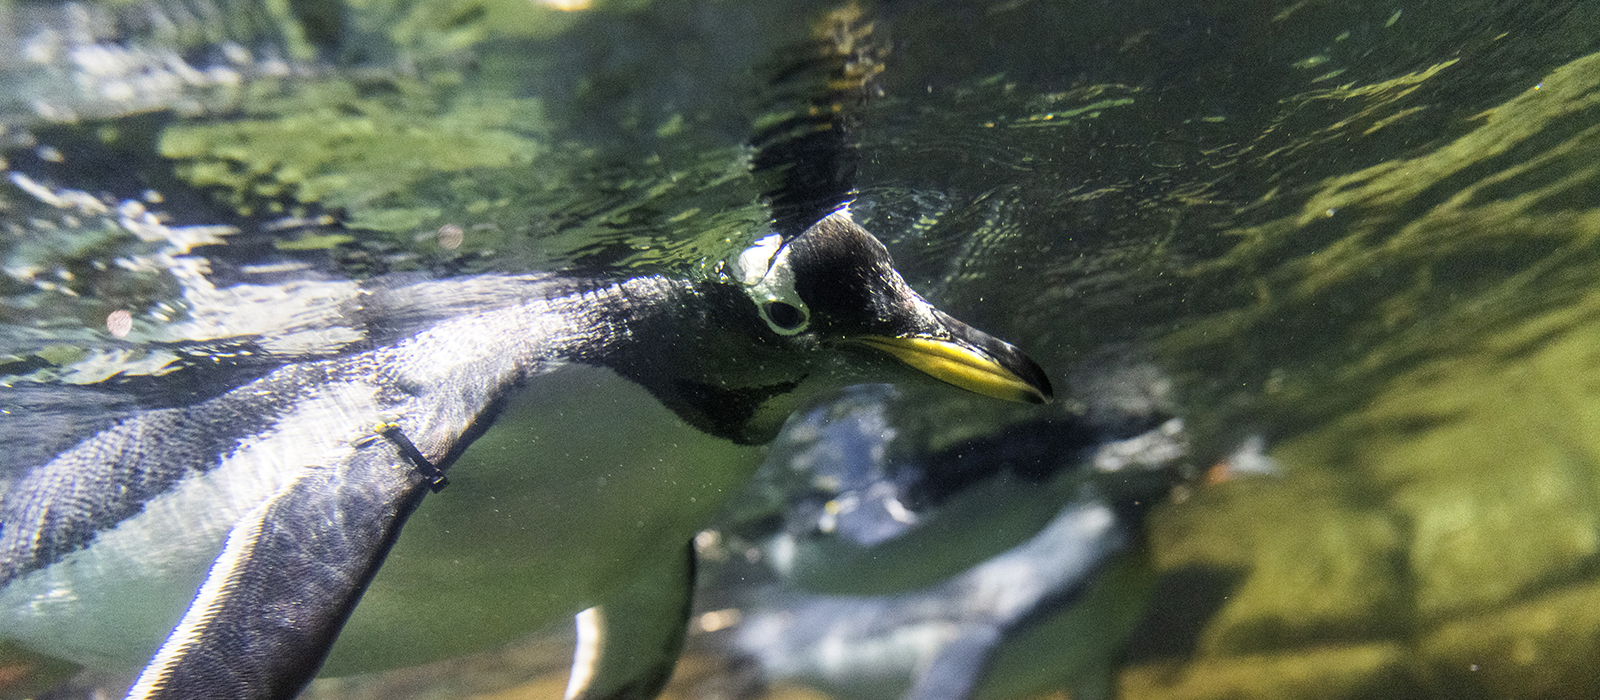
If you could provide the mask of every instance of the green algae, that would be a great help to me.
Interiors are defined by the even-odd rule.
[[[1592,342],[1600,328],[1600,293],[1459,347],[1457,357],[1438,359],[1398,377],[1364,410],[1286,443],[1278,453],[1296,469],[1333,471],[1363,484],[1366,499],[1379,500],[1407,535],[1406,563],[1415,613],[1422,624],[1508,602],[1552,586],[1564,585],[1590,575],[1600,555],[1600,440],[1580,428],[1600,418],[1600,382],[1586,380],[1600,369],[1600,355]]]
[[[1285,468],[1281,479],[1227,484],[1160,515],[1154,528],[1158,561],[1170,572],[1196,567],[1240,571],[1238,583],[1196,632],[1196,657],[1177,675],[1153,676],[1160,664],[1136,667],[1124,678],[1152,697],[1280,697],[1291,675],[1345,677],[1349,662],[1337,649],[1385,649],[1383,661],[1330,697],[1361,695],[1375,687],[1454,697],[1545,688],[1558,697],[1587,697],[1600,680],[1556,666],[1571,648],[1593,648],[1595,621],[1589,615],[1555,616],[1552,606],[1592,592],[1600,565],[1600,437],[1587,428],[1600,421],[1600,225],[1593,195],[1600,183],[1600,53],[1560,66],[1499,105],[1470,115],[1454,137],[1292,192],[1275,190],[1253,205],[1279,215],[1225,231],[1237,243],[1224,254],[1188,268],[1193,279],[1236,285],[1238,305],[1191,319],[1165,338],[1166,350],[1205,367],[1241,367],[1283,436],[1271,453]],[[1449,66],[1442,63],[1379,89],[1348,87],[1339,99],[1352,100],[1352,118],[1328,127],[1333,134],[1371,133],[1417,112],[1398,94],[1419,89]],[[1507,616],[1520,609],[1530,616],[1512,624]],[[1278,149],[1264,159],[1287,157],[1292,149]],[[1495,673],[1476,676],[1477,661]]]
[[[1120,697],[1172,700],[1207,700],[1213,698],[1265,698],[1307,700],[1326,700],[1381,697],[1392,698],[1426,697],[1423,687],[1416,678],[1403,646],[1391,643],[1328,646],[1277,653],[1225,658],[1206,658],[1183,667],[1143,666],[1124,672],[1119,683]]]
[[[1599,254],[1600,214],[1585,198],[1599,183],[1600,128],[1591,121],[1600,111],[1600,55],[1590,55],[1559,68],[1506,103],[1473,116],[1470,130],[1434,149],[1389,160],[1352,172],[1330,176],[1301,193],[1271,192],[1249,207],[1287,209],[1284,215],[1222,232],[1236,243],[1226,254],[1190,266],[1185,273],[1203,287],[1230,287],[1240,304],[1190,319],[1161,341],[1176,353],[1262,373],[1244,381],[1266,385],[1265,373],[1276,372],[1268,401],[1298,410],[1318,404],[1333,413],[1360,402],[1359,394],[1340,402],[1337,386],[1376,387],[1398,371],[1489,329],[1497,321],[1514,321],[1572,297]],[[1355,90],[1352,99],[1390,100],[1390,91]],[[1335,328],[1343,338],[1337,343],[1324,343]],[[1316,408],[1306,415],[1329,415]]]
[[[1325,676],[1359,688],[1415,688],[1431,696],[1486,697],[1544,689],[1549,697],[1586,697],[1600,685],[1572,650],[1593,648],[1599,618],[1588,613],[1600,580],[1600,439],[1589,429],[1600,417],[1600,353],[1592,340],[1600,333],[1600,291],[1455,348],[1455,354],[1414,368],[1393,379],[1360,410],[1296,436],[1272,451],[1287,471],[1282,479],[1228,483],[1159,515],[1153,527],[1158,563],[1165,571],[1219,567],[1240,572],[1240,580],[1198,632],[1196,654],[1181,673],[1157,674],[1160,664],[1136,666],[1123,679],[1142,688],[1141,697],[1282,697],[1280,685],[1295,675]],[[1340,649],[1387,649],[1380,666],[1357,673]],[[1293,658],[1296,670],[1275,668]]]
[[[346,234],[323,235],[307,234],[295,239],[274,241],[274,247],[280,250],[318,250],[329,249],[341,244],[351,242],[355,238]]]
[[[1455,619],[1431,631],[1419,644],[1420,654],[1427,662],[1422,671],[1441,695],[1452,697],[1584,697],[1596,684],[1592,654],[1600,639],[1600,607],[1593,604],[1600,596],[1600,582],[1589,581],[1477,614]]]
[[[559,72],[545,39],[582,31],[582,19],[593,13],[569,13],[531,2],[398,3],[373,0],[350,6],[346,43],[417,69],[345,70],[250,85],[232,118],[176,121],[162,133],[158,150],[184,184],[201,188],[240,217],[311,217],[328,213],[345,230],[273,241],[277,251],[324,252],[342,274],[363,277],[394,270],[429,269],[466,272],[547,268],[626,269],[713,275],[716,262],[747,244],[750,234],[767,224],[742,146],[705,139],[706,113],[679,110],[646,119],[634,104],[613,123],[574,124],[567,113],[553,114],[544,97],[526,95],[526,73]],[[571,101],[605,99],[607,89],[586,77],[558,110],[571,110]],[[595,149],[584,129],[620,130],[616,148]],[[461,230],[460,242],[447,248],[433,244],[440,230]],[[601,3],[605,12],[628,10],[640,2]]]
[[[253,213],[263,200],[290,199],[298,203],[346,210],[356,226],[386,225],[408,230],[417,223],[412,217],[392,221],[384,215],[426,176],[478,168],[503,168],[529,165],[540,152],[538,141],[529,135],[541,121],[537,100],[466,98],[445,102],[434,87],[403,79],[390,79],[381,88],[392,91],[379,96],[364,96],[359,85],[339,80],[301,86],[287,94],[262,100],[253,110],[262,117],[221,122],[179,123],[165,131],[158,146],[162,156],[180,161],[177,174],[194,186],[214,189],[244,214]]]

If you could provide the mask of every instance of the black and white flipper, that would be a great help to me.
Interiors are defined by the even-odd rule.
[[[339,632],[393,544],[407,518],[429,489],[430,477],[414,469],[399,445],[387,440],[369,441],[341,464],[310,467],[237,523],[187,612],[127,694],[130,700],[193,698],[268,699],[293,698],[315,676]]]

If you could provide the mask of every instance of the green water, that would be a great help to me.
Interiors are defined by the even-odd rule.
[[[884,66],[852,132],[860,151],[856,217],[885,240],[911,283],[945,309],[1023,347],[1055,376],[1110,344],[1149,356],[1170,376],[1201,456],[1222,456],[1251,434],[1264,436],[1284,473],[1210,487],[1157,513],[1150,532],[1153,562],[1164,578],[1120,678],[1128,698],[1596,697],[1600,686],[1592,660],[1600,643],[1600,291],[1600,8],[1580,2],[1007,2],[866,5]],[[621,1],[567,13],[519,0],[474,3],[353,0],[321,14],[274,2],[192,35],[145,34],[131,45],[176,46],[201,63],[219,40],[281,56],[287,70],[241,69],[241,80],[123,102],[72,93],[65,62],[0,61],[0,142],[10,171],[102,203],[49,204],[15,185],[0,185],[0,372],[9,382],[169,370],[158,356],[105,356],[107,313],[132,311],[132,340],[160,340],[190,312],[172,241],[138,239],[118,223],[117,203],[141,198],[176,225],[231,225],[204,253],[219,287],[268,262],[344,277],[567,267],[704,274],[766,221],[744,143],[760,115],[795,108],[795,96],[766,86],[827,3]],[[965,402],[938,414],[966,416],[948,435],[974,434],[1016,414]],[[6,13],[38,12],[39,3],[2,3]],[[459,246],[440,245],[445,226],[462,230]],[[311,223],[273,229],[286,216]]]

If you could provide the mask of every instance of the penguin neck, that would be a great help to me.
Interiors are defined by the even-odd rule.
[[[748,298],[738,288],[710,281],[694,282],[651,276],[603,284],[584,294],[584,314],[598,313],[597,333],[572,360],[605,366],[650,391],[657,399],[691,425],[707,433],[744,445],[769,442],[801,399],[801,386],[809,372],[803,353],[784,341],[770,339]]]

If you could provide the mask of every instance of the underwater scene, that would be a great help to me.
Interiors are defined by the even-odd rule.
[[[1600,286],[1600,4],[1566,0],[1127,0],[792,0],[0,0],[0,446],[0,506],[27,501],[22,467],[49,462],[83,436],[141,411],[196,403],[279,371],[285,358],[331,358],[373,341],[337,319],[370,290],[549,271],[614,280],[656,275],[707,283],[731,278],[770,233],[787,240],[841,208],[886,246],[906,284],[942,311],[1027,352],[1055,389],[1051,404],[1000,401],[935,383],[860,383],[807,399],[745,475],[714,485],[721,505],[693,524],[693,602],[611,581],[615,616],[671,620],[687,634],[636,653],[678,660],[650,682],[595,696],[569,677],[584,620],[494,632],[511,643],[324,673],[299,698],[654,698],[681,700],[1145,700],[1600,697]],[[0,649],[0,699],[121,697],[143,665],[64,659],[15,623],[48,599],[0,589]],[[632,545],[612,539],[577,554],[506,562],[507,573],[561,581],[577,556],[623,561]],[[0,535],[0,585],[29,571]],[[430,506],[453,492],[425,497],[405,534],[422,543]],[[148,660],[160,642],[129,633],[130,656]],[[574,514],[564,530],[629,531]],[[401,313],[368,324],[399,335],[413,319]],[[422,612],[373,607],[397,625]],[[427,594],[468,598],[443,577]],[[524,604],[509,594],[483,597],[485,607]],[[168,629],[179,619],[151,614],[138,624]],[[187,602],[195,587],[155,594]]]

